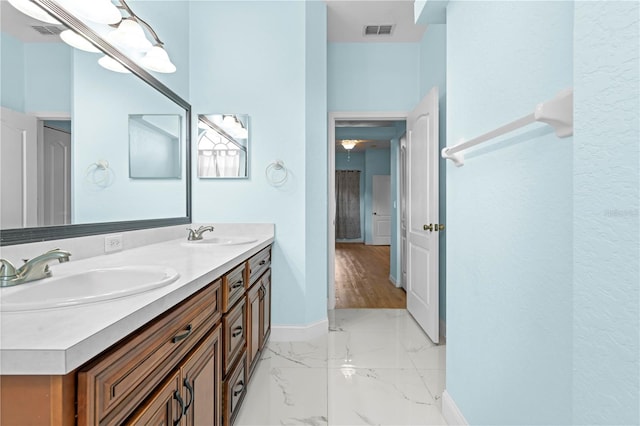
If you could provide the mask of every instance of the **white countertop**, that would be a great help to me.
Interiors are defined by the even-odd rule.
[[[267,234],[242,233],[258,240],[253,243],[227,246],[213,245],[184,246],[185,238],[173,240],[106,255],[87,258],[62,264],[50,264],[54,275],[58,277],[97,268],[145,265],[159,265],[171,267],[180,273],[178,280],[166,286],[140,294],[73,307],[23,312],[0,312],[0,374],[11,375],[64,375],[74,370],[129,334],[194,293],[273,242],[275,235],[271,232]],[[0,299],[4,291],[16,291],[11,288],[0,289]]]

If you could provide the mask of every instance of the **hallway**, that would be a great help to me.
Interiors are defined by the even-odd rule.
[[[403,289],[395,287],[389,279],[390,246],[377,246],[352,243],[336,243],[335,283],[336,309],[376,308],[381,309],[406,309],[406,294]]]
[[[263,425],[443,425],[441,397],[445,386],[445,345],[436,346],[429,340],[405,309],[342,309],[329,312],[329,333],[313,340],[301,342],[269,342],[256,368],[239,415],[235,426]]]

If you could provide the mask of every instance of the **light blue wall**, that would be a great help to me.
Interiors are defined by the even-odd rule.
[[[373,196],[373,175],[390,175],[391,171],[390,160],[390,149],[368,149],[365,153],[365,190],[364,194],[365,216],[365,244],[370,244],[373,240],[372,216],[373,212],[372,202]]]
[[[327,205],[328,201],[327,180],[328,161],[327,148],[327,37],[327,5],[321,0],[305,1],[305,25],[306,107],[306,136],[305,140],[306,160],[305,168],[306,202],[306,323],[312,323],[327,318],[327,270],[328,234]]]
[[[72,65],[71,48],[63,43],[24,43],[8,34],[1,32],[2,67],[1,80],[1,94],[2,106],[21,112],[71,113],[71,71]]]
[[[23,112],[25,104],[24,95],[25,76],[24,69],[24,44],[10,35],[0,31],[1,67],[1,77],[0,98],[2,106],[16,111]]]
[[[526,128],[467,152],[465,167],[459,168],[447,163],[447,390],[470,424],[570,424],[572,395],[572,240],[573,138],[558,139],[548,126],[537,124]],[[572,86],[573,2],[449,2],[447,13],[447,139],[449,145],[474,137],[531,112],[538,102],[551,98],[561,89]]]
[[[72,84],[72,48],[64,43],[25,43],[25,112],[53,112],[70,114],[71,110]]]
[[[573,180],[574,279],[573,284],[573,424],[628,425],[640,423],[639,328],[640,284],[640,137],[640,41],[639,2],[575,2],[574,81],[575,86]]]
[[[328,111],[411,111],[419,100],[418,93],[419,43],[328,43]]]
[[[439,148],[441,149],[446,146],[446,115],[447,111],[446,104],[446,96],[447,92],[446,83],[446,25],[440,24],[432,24],[427,27],[420,44],[420,98],[426,96],[430,89],[435,86],[439,89]],[[447,232],[440,232],[439,237],[439,318],[446,321],[446,280]],[[443,224],[447,224],[446,205],[446,161],[440,157],[439,168],[439,221]]]
[[[335,170],[358,170],[361,172],[360,177],[360,214],[361,236],[359,239],[347,240],[338,240],[338,242],[364,242],[365,228],[365,208],[364,203],[365,181],[365,171],[366,167],[365,162],[365,152],[355,152],[350,154],[349,156],[345,153],[337,152],[335,155]]]
[[[322,84],[324,43],[320,43],[326,26],[326,5],[281,1],[200,1],[191,3],[190,34],[191,101],[195,113],[237,112],[250,114],[251,120],[251,154],[249,179],[229,181],[194,179],[194,220],[198,222],[273,222],[276,226],[276,240],[273,250],[273,321],[275,325],[307,324],[326,318],[326,228],[327,224],[326,195],[327,185],[326,114],[323,104],[325,93]],[[289,170],[289,180],[281,187],[271,187],[265,179],[265,168],[276,159],[282,160]]]

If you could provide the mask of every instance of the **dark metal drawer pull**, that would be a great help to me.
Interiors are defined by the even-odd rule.
[[[244,389],[244,383],[243,381],[239,381],[236,386],[234,386],[233,396],[236,397],[242,393]]]
[[[261,260],[259,263],[260,266],[262,266],[266,264],[266,260]]]
[[[184,414],[184,402],[181,397],[179,392],[176,390],[173,395],[174,399],[176,399],[180,405],[180,415],[177,419],[173,421],[173,426],[178,426]]]
[[[232,290],[237,289],[243,287],[243,281],[242,279],[234,283],[231,287]]]
[[[181,334],[174,336],[172,340],[173,343],[176,343],[186,338],[191,334],[192,330],[192,326],[190,323],[186,328],[185,332]]]
[[[232,337],[237,337],[241,335],[242,335],[243,330],[242,326],[238,326],[234,328],[232,333]]]

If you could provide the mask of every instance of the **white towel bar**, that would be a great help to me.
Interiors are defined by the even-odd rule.
[[[442,158],[451,160],[458,167],[464,166],[464,155],[463,150],[479,144],[537,121],[546,123],[553,127],[557,136],[561,138],[567,137],[573,135],[573,89],[569,88],[561,91],[552,99],[546,102],[538,104],[533,113],[518,119],[471,140],[449,147],[443,148],[441,154]]]

